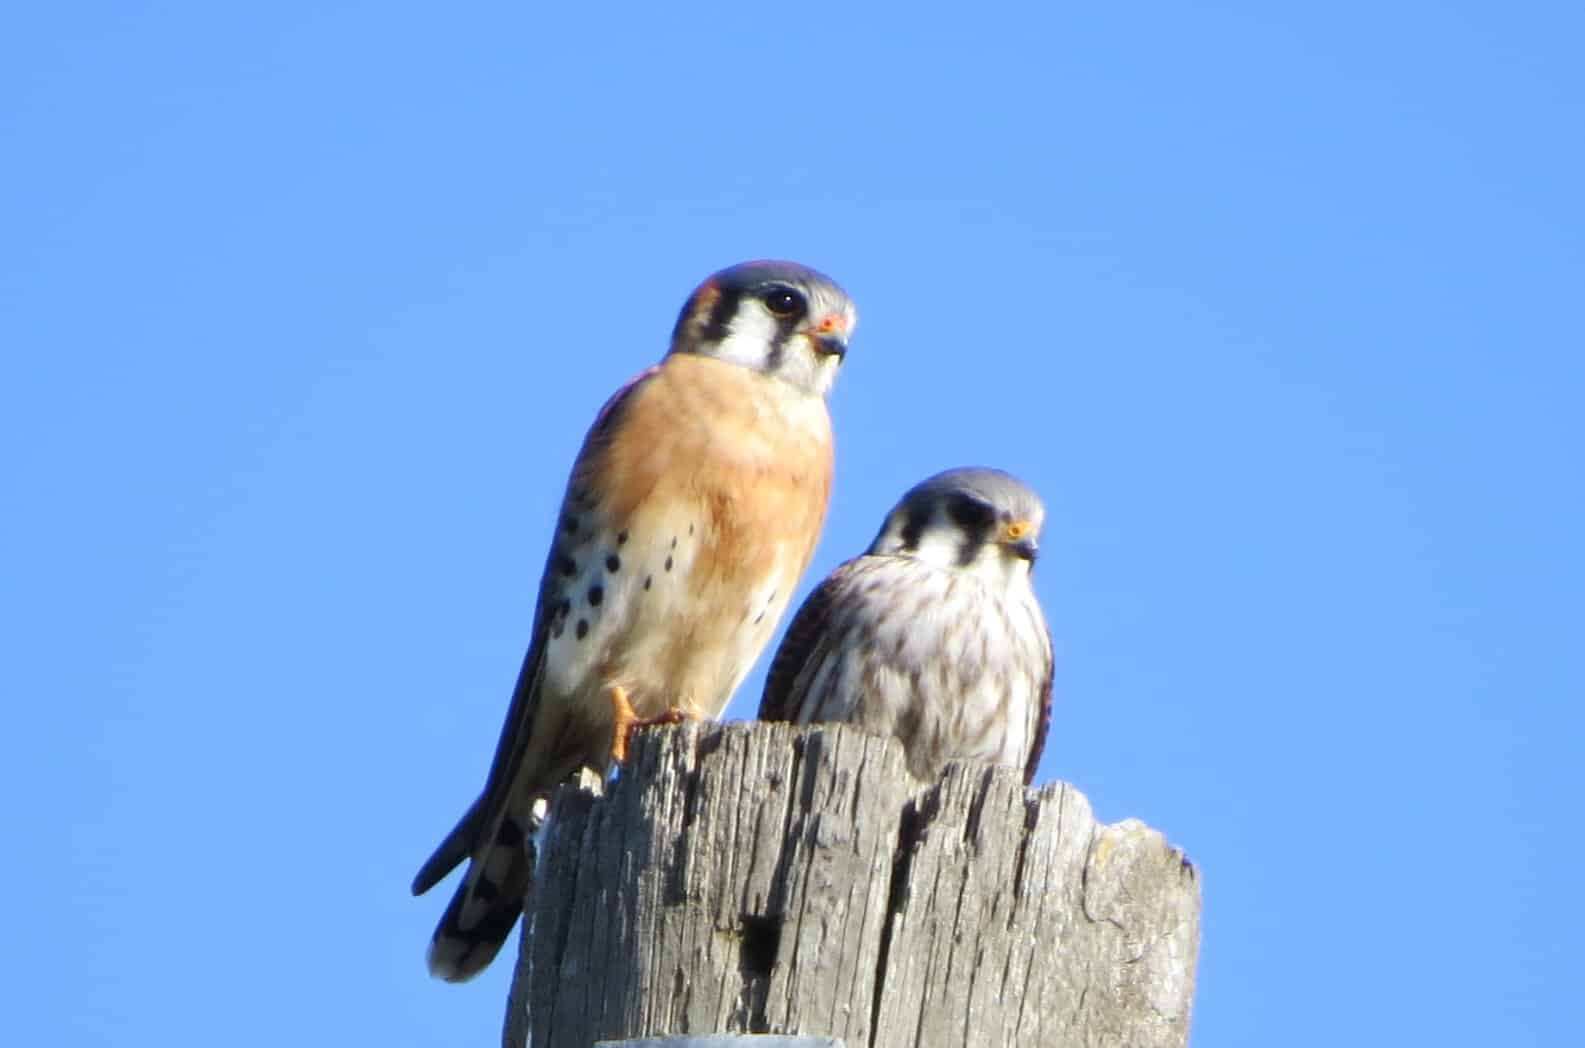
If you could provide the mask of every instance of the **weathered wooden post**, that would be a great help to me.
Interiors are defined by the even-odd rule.
[[[596,1041],[668,1034],[760,1033],[828,1035],[851,1048],[1108,1045],[1181,1046],[1186,1042],[1199,935],[1199,887],[1194,869],[1154,831],[1135,821],[1098,826],[1083,795],[1062,783],[1027,791],[1014,770],[954,765],[940,783],[921,788],[907,776],[900,744],[843,727],[740,723],[647,731],[637,735],[628,766],[602,798],[588,783],[557,791],[505,1023],[508,1048],[590,1048]]]

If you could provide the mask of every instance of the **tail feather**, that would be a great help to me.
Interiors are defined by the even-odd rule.
[[[444,878],[467,858],[476,837],[480,811],[484,798],[481,794],[473,803],[446,837],[425,862],[415,876],[410,889],[414,896],[422,895]]]
[[[491,963],[516,924],[532,879],[535,860],[534,832],[539,821],[535,812],[526,821],[509,816],[502,819],[492,840],[476,850],[464,878],[436,928],[426,957],[431,975],[452,983],[471,979]],[[452,840],[449,836],[415,879],[415,890],[421,884],[428,888],[461,860],[451,857]],[[426,882],[426,872],[441,871]]]

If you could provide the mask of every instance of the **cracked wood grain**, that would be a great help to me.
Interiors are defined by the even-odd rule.
[[[602,793],[596,780],[562,787],[554,798],[506,1018],[505,1043],[513,1048],[586,1048],[597,1040],[685,1033],[819,1034],[874,1048],[986,1045],[1185,1045],[1198,947],[1199,884],[1194,868],[1156,832],[1135,821],[1098,826],[1083,795],[1063,783],[1026,791],[1017,772],[975,764],[953,765],[939,782],[923,787],[910,778],[898,743],[841,727],[746,723],[641,731],[624,773]]]

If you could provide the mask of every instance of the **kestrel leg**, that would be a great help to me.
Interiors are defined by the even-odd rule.
[[[645,719],[640,717],[631,705],[626,688],[620,685],[610,685],[608,692],[612,706],[613,737],[611,747],[611,757],[614,762],[620,764],[626,762],[632,731],[644,727],[674,725],[689,719],[699,719],[698,715],[673,705],[657,717]]]

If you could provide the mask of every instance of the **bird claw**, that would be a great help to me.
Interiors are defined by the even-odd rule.
[[[626,689],[620,686],[612,686],[609,690],[613,714],[613,735],[611,749],[611,760],[619,765],[626,762],[631,742],[632,733],[639,728],[676,725],[687,721],[691,717],[683,708],[672,706],[654,718],[641,718],[632,706]]]

